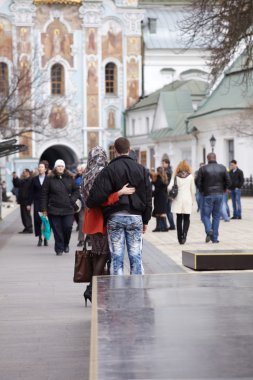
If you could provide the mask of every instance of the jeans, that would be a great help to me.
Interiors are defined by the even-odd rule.
[[[57,215],[49,215],[49,220],[54,234],[55,242],[55,251],[58,252],[63,252],[68,245],[71,237],[72,227],[74,219],[74,215],[65,215],[61,216]]]
[[[226,193],[223,194],[223,199],[221,207],[221,216],[224,220],[225,221],[229,221],[230,219],[230,212],[228,204],[228,194]]]
[[[173,219],[173,215],[171,211],[171,206],[172,202],[171,199],[168,199],[167,201],[166,208],[166,212],[170,228],[173,229],[175,229],[175,224]]]
[[[205,231],[207,235],[208,234],[212,231],[212,238],[211,238],[213,242],[217,242],[219,233],[218,232],[220,220],[220,216],[221,214],[220,212],[223,199],[223,194],[213,194],[215,195],[204,196],[203,203],[203,222],[205,227]],[[211,215],[212,217],[212,222],[211,219]]]
[[[241,190],[237,188],[238,189],[232,190],[231,191],[231,196],[233,208],[233,217],[236,218],[241,218]]]
[[[198,210],[196,210],[200,212],[200,216],[202,223],[203,221],[203,194],[198,191],[197,191],[195,195],[196,201],[198,206]]]
[[[117,215],[117,214],[110,217],[107,223],[107,227],[108,241],[111,254],[111,274],[116,275],[123,275],[124,269],[124,261],[125,243],[127,248],[130,265],[130,274],[144,274],[142,263],[142,234],[143,228],[142,217],[137,215]]]

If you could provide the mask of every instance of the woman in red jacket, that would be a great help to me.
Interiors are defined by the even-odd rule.
[[[101,208],[99,208],[85,209],[83,231],[85,234],[89,235],[91,242],[93,257],[93,275],[102,275],[106,264],[110,257],[109,247],[107,237],[106,228],[104,224],[104,220]],[[103,168],[107,166],[108,162],[105,150],[101,146],[97,146],[89,152],[86,172],[83,181],[82,191],[85,202],[88,197],[89,193],[96,178]],[[121,190],[110,195],[104,205],[109,205],[117,202],[122,195],[130,195],[135,192],[135,188],[129,188],[127,183]],[[91,303],[92,295],[92,285],[90,283],[84,293],[85,302],[89,299]]]

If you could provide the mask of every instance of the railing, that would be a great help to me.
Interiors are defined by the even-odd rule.
[[[249,178],[245,178],[244,184],[243,185],[241,189],[241,195],[244,196],[253,196],[253,179],[252,174]]]

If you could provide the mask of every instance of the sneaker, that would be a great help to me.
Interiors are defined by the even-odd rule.
[[[66,253],[69,253],[69,246],[66,246],[64,249],[65,254]]]
[[[176,230],[176,228],[174,227],[169,227],[170,232],[172,230]]]
[[[213,234],[213,231],[212,230],[208,232],[206,236],[205,242],[207,243],[210,242]]]
[[[55,251],[57,256],[63,255],[63,252],[61,251]]]

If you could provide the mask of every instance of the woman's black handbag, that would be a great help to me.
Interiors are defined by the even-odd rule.
[[[176,198],[178,194],[178,188],[176,176],[175,175],[174,182],[174,183],[170,191],[169,192],[169,198],[173,199],[172,200]]]

